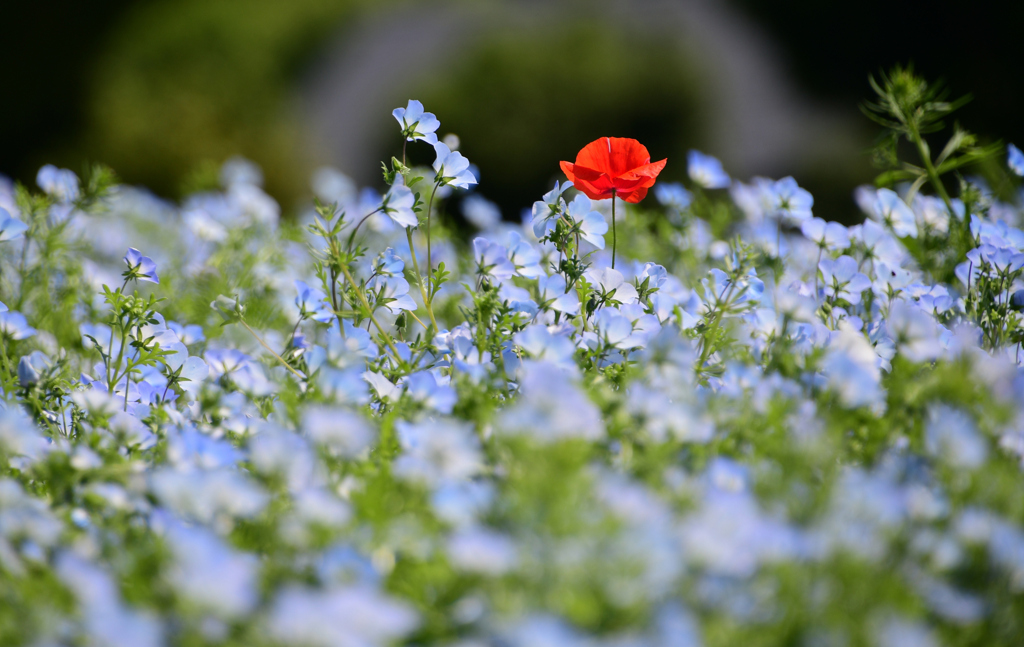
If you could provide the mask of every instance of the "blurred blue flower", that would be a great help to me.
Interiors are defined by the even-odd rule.
[[[696,150],[690,150],[687,155],[688,175],[695,183],[704,188],[709,189],[726,188],[730,186],[731,178],[724,170],[720,161],[716,158],[702,153]]]
[[[1011,170],[1018,175],[1024,176],[1024,153],[1013,144],[1009,144],[1007,148],[1007,163]]]
[[[17,239],[29,228],[26,224],[13,216],[7,211],[0,206],[0,242]]]

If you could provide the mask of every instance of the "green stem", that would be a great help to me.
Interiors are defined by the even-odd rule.
[[[945,203],[951,218],[955,215],[951,200],[931,160],[930,155],[920,134],[915,125],[910,125],[911,136],[921,158],[931,183]]]
[[[612,261],[611,266],[613,270],[615,267],[617,241],[616,230],[616,211],[615,207],[616,199],[616,193],[613,189],[612,202],[612,230],[613,238]]]
[[[392,352],[397,362],[402,362],[396,346],[391,341],[390,337],[373,315],[373,311],[368,301],[362,291],[352,277],[347,267],[343,265],[340,268],[348,281],[354,286],[357,296],[368,313],[369,318],[373,324],[378,329],[384,342]]]
[[[284,366],[300,380],[305,380],[304,376],[291,366],[266,343],[243,319],[239,319],[240,322],[264,348]]]
[[[433,270],[431,248],[431,223],[432,205],[436,191],[440,183],[435,182],[428,204],[426,223],[427,249],[428,277]]]
[[[410,249],[412,260],[412,264],[417,281],[428,315],[436,331],[440,330],[435,319],[429,299],[424,284],[422,276],[419,270],[417,258],[412,237],[411,228],[407,228],[407,237]]]

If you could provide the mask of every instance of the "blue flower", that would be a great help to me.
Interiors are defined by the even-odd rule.
[[[580,223],[580,236],[599,249],[604,249],[605,245],[604,235],[608,232],[608,225],[603,216],[600,212],[591,209],[591,199],[581,193],[577,195],[567,208],[567,216],[575,223]]]
[[[17,239],[29,228],[26,224],[13,216],[7,211],[0,206],[0,242]]]
[[[687,157],[689,177],[697,184],[704,188],[710,189],[727,188],[731,182],[730,176],[724,172],[721,162],[714,157],[707,155],[695,150],[690,150]]]
[[[772,183],[771,192],[773,199],[773,210],[776,217],[783,218],[793,221],[802,221],[812,217],[813,196],[807,191],[799,187],[793,177],[787,177]]]
[[[1007,162],[1011,170],[1019,176],[1024,176],[1024,153],[1013,144],[1009,144],[1007,150],[1008,151]]]
[[[29,325],[24,315],[18,312],[10,311],[0,313],[0,333],[6,335],[15,340],[21,340],[35,335],[36,330]]]
[[[38,186],[49,195],[62,203],[72,202],[80,196],[79,181],[75,173],[67,169],[61,169],[49,164],[44,166],[39,170],[36,180]]]
[[[660,183],[654,187],[655,196],[659,203],[665,206],[681,211],[685,209],[691,204],[692,198],[691,194],[680,183]]]
[[[437,174],[438,181],[466,190],[471,185],[477,184],[477,179],[469,169],[469,161],[459,152],[450,150],[444,143],[439,142],[434,144],[436,158],[433,167]]]
[[[403,227],[418,227],[418,218],[413,209],[415,202],[415,196],[411,190],[403,184],[396,182],[384,197],[381,210],[395,222]]]
[[[392,114],[400,124],[402,128],[402,135],[409,141],[420,140],[432,145],[438,142],[436,132],[441,122],[431,113],[426,113],[421,102],[417,100],[410,100],[405,108],[396,108]]]
[[[151,258],[142,255],[140,251],[130,247],[124,258],[130,272],[135,271],[133,278],[159,284],[159,279],[157,275],[157,270],[155,262]]]

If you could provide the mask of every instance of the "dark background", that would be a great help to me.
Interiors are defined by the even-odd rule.
[[[0,42],[4,90],[0,95],[0,172],[31,185],[39,166],[50,161],[80,171],[86,162],[109,162],[125,181],[144,184],[171,198],[203,185],[219,162],[235,152],[254,158],[266,170],[268,190],[288,205],[304,195],[308,170],[292,125],[276,119],[275,106],[287,103],[290,89],[338,31],[343,34],[346,15],[368,4],[357,0],[295,0],[286,38],[275,32],[279,5],[262,0],[251,2],[173,0],[145,3],[134,0],[39,0],[4,3],[5,30]],[[953,96],[969,93],[975,98],[957,116],[963,125],[989,141],[1024,142],[1023,3],[929,1],[832,3],[808,0],[769,2],[738,0],[733,4],[749,15],[776,43],[792,76],[806,93],[861,121],[857,104],[870,96],[867,75],[909,61],[928,79],[944,79]],[[583,135],[555,128],[537,129],[534,141],[520,141],[515,129],[486,136],[494,130],[458,112],[467,93],[489,79],[487,67],[468,65],[461,80],[444,85],[432,98],[444,123],[454,124],[491,183],[489,195],[508,212],[518,207],[513,192],[536,198],[549,177],[528,168],[542,146],[558,146],[557,152],[544,151],[543,159],[564,157],[564,149]],[[572,101],[593,104],[561,69],[544,81],[551,90],[529,99],[531,68],[546,69],[540,61],[525,62],[522,69],[505,69],[514,58],[490,51],[502,80],[485,92],[470,92],[487,106],[500,106],[505,89],[536,106],[531,122],[565,123],[563,114]],[[619,124],[653,138],[668,112],[624,99],[605,101],[580,124],[589,132],[603,124]],[[812,177],[807,183],[815,194],[846,201],[853,182],[871,180],[866,163],[847,173],[838,187]],[[499,175],[492,170],[519,143],[523,175]],[[181,98],[181,107],[146,104],[155,87]],[[687,110],[692,89],[667,87]],[[170,122],[189,110],[202,114],[180,125]],[[669,127],[698,133],[686,118]],[[658,82],[639,74],[633,84],[651,87]],[[195,58],[187,75],[178,71],[188,57]],[[486,150],[491,139],[503,142],[504,150]],[[136,91],[139,108],[122,97]],[[683,165],[676,163],[668,176],[678,178]],[[134,123],[135,113],[151,115],[146,122]],[[201,113],[209,94],[212,108]]]

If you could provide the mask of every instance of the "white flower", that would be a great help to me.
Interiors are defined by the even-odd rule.
[[[477,184],[477,179],[469,169],[469,161],[459,152],[450,150],[444,143],[438,142],[434,144],[436,157],[433,167],[439,180],[444,184],[449,184],[458,188],[467,189],[471,185]]]
[[[402,128],[402,135],[409,141],[420,140],[432,145],[438,142],[436,132],[440,124],[439,120],[431,113],[426,113],[421,102],[417,100],[410,100],[405,108],[396,108],[392,113]]]

